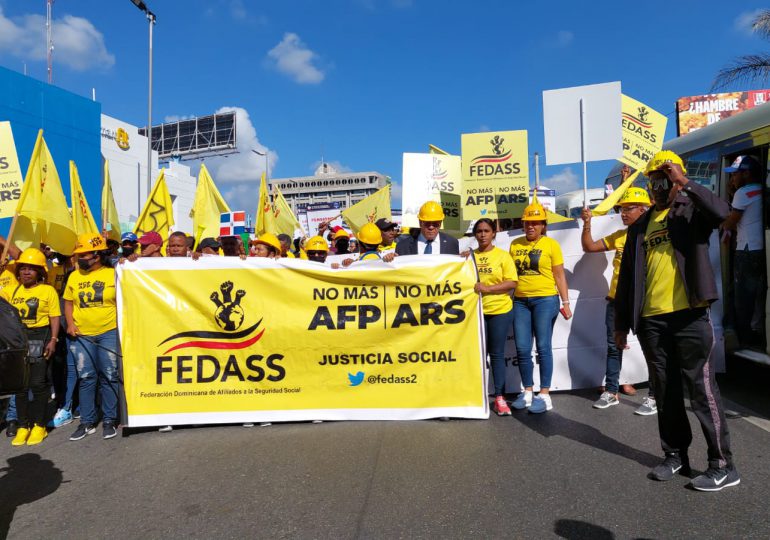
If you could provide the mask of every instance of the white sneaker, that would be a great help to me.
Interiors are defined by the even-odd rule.
[[[511,405],[514,409],[521,410],[528,408],[532,405],[533,397],[533,391],[522,391],[518,396],[515,401],[513,401]]]
[[[159,432],[164,433],[173,431],[173,426],[169,425],[165,426],[163,426],[158,429]]]
[[[550,395],[551,394],[540,394],[534,398],[530,407],[529,410],[530,413],[543,413],[549,411],[553,409],[552,401]]]
[[[657,414],[657,408],[655,398],[650,396],[646,396],[643,400],[642,404],[634,412],[634,414],[639,415],[646,416],[653,415]]]

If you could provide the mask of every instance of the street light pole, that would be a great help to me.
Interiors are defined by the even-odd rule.
[[[265,174],[266,180],[269,176],[269,155],[267,151],[264,152],[254,149],[251,151],[260,156],[265,157]]]
[[[149,24],[149,57],[148,96],[148,116],[146,134],[148,140],[147,163],[147,194],[150,194],[152,188],[151,167],[152,149],[151,145],[152,141],[152,97],[153,75],[153,27],[156,22],[156,16],[147,6],[143,0],[130,0],[136,7],[145,13]]]

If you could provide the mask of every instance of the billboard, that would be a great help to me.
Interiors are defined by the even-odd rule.
[[[152,149],[157,151],[161,160],[176,157],[183,159],[195,159],[207,156],[224,155],[237,152],[236,145],[236,119],[234,110],[212,115],[166,123],[159,126],[153,126],[151,131]],[[144,136],[147,129],[143,128],[138,131]]]
[[[723,93],[684,97],[677,100],[677,118],[678,136],[683,135],[737,114],[765,103],[770,99],[770,90],[750,91]]]

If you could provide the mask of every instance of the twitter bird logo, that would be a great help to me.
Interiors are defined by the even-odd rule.
[[[364,378],[364,372],[360,371],[354,374],[348,373],[348,378],[350,382],[350,386],[357,386],[361,384],[363,382]]]

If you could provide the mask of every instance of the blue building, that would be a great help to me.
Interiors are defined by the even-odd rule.
[[[70,202],[69,175],[69,160],[76,163],[85,194],[94,217],[99,223],[101,212],[102,161],[101,152],[101,104],[13,71],[0,67],[0,122],[10,120],[22,173],[26,172],[39,128],[43,129],[45,140],[55,161],[56,166],[68,203]],[[0,234],[7,235],[11,219],[1,219],[0,224]]]

